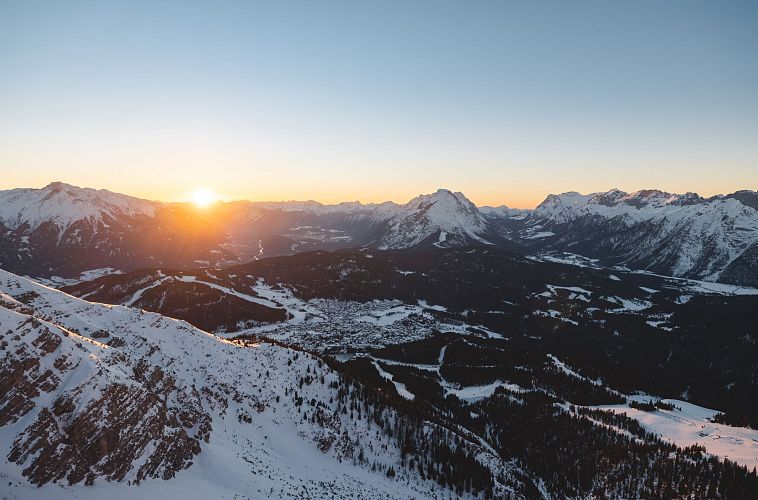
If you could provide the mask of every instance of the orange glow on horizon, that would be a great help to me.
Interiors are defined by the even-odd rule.
[[[81,187],[101,189],[149,200],[165,202],[187,202],[200,209],[206,209],[217,203],[240,201],[262,202],[307,201],[312,200],[325,204],[359,201],[364,204],[381,203],[388,201],[404,204],[418,195],[432,193],[439,188],[447,188],[453,191],[460,191],[477,206],[498,206],[505,205],[511,208],[531,209],[537,206],[550,194],[558,194],[568,191],[577,191],[584,194],[605,191],[615,187],[627,192],[653,188],[675,193],[693,191],[705,197],[717,194],[726,194],[742,189],[750,189],[750,182],[735,180],[715,186],[678,185],[674,183],[650,181],[643,184],[628,182],[599,182],[591,183],[553,182],[543,185],[535,185],[529,182],[502,182],[483,187],[473,183],[457,183],[453,180],[442,180],[438,182],[422,182],[415,185],[387,183],[379,186],[340,183],[335,185],[326,185],[315,182],[289,183],[281,178],[271,183],[269,179],[234,178],[210,179],[195,174],[192,179],[179,181],[169,176],[147,184],[138,178],[118,179],[108,178],[112,174],[102,170],[101,175],[73,176],[43,176],[38,173],[32,182],[17,177],[24,171],[19,169],[14,176],[0,180],[0,190],[22,187],[29,188],[41,188],[55,180]]]

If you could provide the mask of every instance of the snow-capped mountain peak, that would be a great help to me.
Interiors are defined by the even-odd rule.
[[[693,192],[688,192],[684,194],[677,194],[655,189],[646,189],[628,193],[614,188],[608,191],[585,194],[581,194],[573,191],[560,194],[551,194],[533,211],[535,215],[549,216],[556,220],[564,222],[586,214],[600,215],[605,217],[628,216],[634,219],[646,219],[655,215],[658,211],[663,210],[669,213],[676,211],[685,206],[696,205],[709,205],[730,200],[736,200],[746,207],[751,207],[751,203],[757,196],[750,191],[742,191],[729,195],[718,195],[706,199]]]
[[[548,196],[524,221],[524,228],[518,230],[521,238],[527,238],[536,231],[557,238],[534,242],[532,246],[539,244],[542,251],[557,250],[577,252],[612,263],[674,275],[747,284],[755,281],[755,257],[758,246],[758,197],[754,192],[746,191],[704,198],[695,193],[675,194],[655,189],[647,189],[629,193],[614,189],[609,191],[584,195],[576,192]]]
[[[60,182],[54,182],[42,188],[25,188],[0,191],[0,267],[6,270],[37,276],[75,276],[84,271],[101,268],[127,269],[169,263],[174,267],[196,265],[198,260],[215,261],[229,257],[217,247],[223,237],[215,226],[197,215],[197,211],[183,205],[149,201],[101,189],[82,188]]]
[[[54,223],[62,232],[79,220],[100,221],[105,217],[116,218],[124,215],[130,217],[141,215],[153,217],[157,203],[101,189],[82,188],[61,182],[53,182],[41,189],[25,188],[0,191],[0,223],[11,229],[16,229],[27,224],[30,232],[46,222]]]
[[[478,214],[478,208],[460,192],[453,192],[447,189],[439,189],[435,192],[430,194],[420,195],[409,201],[404,207],[407,210],[430,210],[433,214],[441,216],[440,222],[444,222],[446,215],[453,213],[459,213]]]
[[[758,192],[747,190],[705,198],[695,193],[676,194],[657,189],[644,189],[630,193],[617,189],[586,194],[573,191],[549,195],[535,210],[516,210],[505,207],[477,207],[463,194],[445,188],[417,196],[404,204],[348,202],[328,205],[313,201],[262,203],[243,201],[225,204],[220,211],[200,216],[181,204],[157,203],[110,192],[55,182],[43,188],[0,191],[0,268],[37,276],[73,276],[92,268],[109,267],[125,270],[158,263],[178,267],[318,249],[371,246],[381,249],[401,249],[419,246],[457,247],[486,244],[520,246],[535,252],[568,251],[609,263],[674,275],[755,285],[758,273]],[[154,244],[145,245],[148,233]]]
[[[439,189],[435,193],[418,196],[405,204],[395,217],[390,220],[390,227],[381,239],[380,248],[405,248],[417,245],[436,235],[437,241],[433,244],[444,247],[461,245],[472,241],[480,243],[489,244],[486,238],[487,222],[477,207],[460,192],[453,192],[447,189]]]
[[[326,225],[333,224],[337,217],[342,217],[345,222],[371,231],[372,237],[365,240],[377,245],[382,249],[392,249],[407,248],[426,242],[431,238],[436,246],[459,246],[474,242],[481,244],[489,242],[485,235],[487,231],[487,222],[484,216],[475,205],[462,192],[454,192],[448,189],[439,189],[432,193],[419,195],[402,205],[391,201],[380,203],[364,204],[360,202],[349,202],[327,205],[313,201],[301,202],[275,202],[257,203],[253,206],[270,210],[279,210],[285,213],[300,213],[305,217],[312,216],[321,217],[327,216]],[[307,223],[310,229],[315,220],[311,217]],[[328,225],[327,231],[336,229]]]

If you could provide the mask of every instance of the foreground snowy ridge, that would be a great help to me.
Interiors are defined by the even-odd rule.
[[[376,425],[397,425],[400,418],[391,408],[375,408],[363,401],[339,375],[311,355],[267,343],[240,344],[224,340],[176,320],[130,308],[89,303],[0,270],[0,323],[3,364],[0,406],[0,477],[11,489],[11,497],[34,498],[41,493],[30,484],[42,485],[47,497],[69,497],[73,491],[67,484],[89,483],[93,488],[76,488],[77,497],[128,497],[134,493],[129,484],[140,483],[140,494],[182,493],[188,498],[204,498],[238,494],[251,497],[294,496],[321,498],[359,495],[363,498],[436,498],[449,495],[433,481],[424,480],[402,467],[403,459],[397,443]],[[480,448],[482,462],[498,462]],[[426,423],[424,433],[440,432]],[[501,464],[496,472],[508,474]]]

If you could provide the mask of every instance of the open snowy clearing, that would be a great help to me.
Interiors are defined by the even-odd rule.
[[[695,444],[702,445],[708,453],[736,462],[749,468],[758,467],[758,430],[740,427],[736,427],[710,422],[718,412],[683,401],[672,399],[662,399],[663,402],[675,406],[674,410],[645,411],[633,408],[627,404],[619,405],[605,405],[588,407],[622,413],[640,422],[646,429],[681,447],[687,447]],[[631,397],[643,401],[649,401],[651,397]]]

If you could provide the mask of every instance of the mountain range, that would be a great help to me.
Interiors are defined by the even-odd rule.
[[[586,196],[573,192],[549,196],[534,210],[476,206],[461,193],[444,189],[412,199],[407,203],[362,204],[358,201],[327,206],[316,202],[220,202],[204,210],[185,203],[166,203],[143,200],[103,190],[96,190],[55,182],[41,189],[14,189],[0,192],[0,267],[24,275],[71,278],[91,269],[110,268],[126,271],[147,267],[193,268],[199,266],[222,266],[278,255],[288,255],[308,250],[365,247],[381,250],[491,246],[534,255],[571,254],[594,260],[598,265],[623,267],[674,276],[753,286],[758,286],[758,192],[746,190],[704,199],[693,192],[681,195],[649,190],[627,193],[615,189]]]
[[[236,201],[200,208],[191,204],[154,202],[55,182],[44,188],[0,191],[0,487],[3,498],[220,498],[689,498],[755,498],[758,487],[758,339],[755,332],[758,290],[755,286],[756,192],[748,191],[708,198],[651,191],[551,195],[534,210],[474,206],[463,194],[442,189],[401,204]]]

